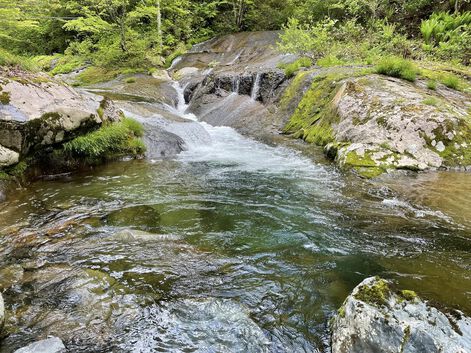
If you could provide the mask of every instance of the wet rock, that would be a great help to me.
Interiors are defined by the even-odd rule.
[[[5,290],[9,288],[19,282],[20,282],[23,277],[24,271],[23,267],[20,265],[11,265],[0,270],[0,288],[1,290]]]
[[[142,231],[130,229],[126,229],[118,232],[113,236],[114,239],[118,239],[122,241],[131,242],[129,241],[151,242],[175,241],[182,239],[178,235],[170,234],[158,234],[150,233]]]
[[[63,343],[59,338],[55,337],[50,337],[50,338],[32,343],[25,347],[18,349],[13,353],[62,353],[66,352],[66,348]]]
[[[413,291],[404,290],[395,294],[391,289],[392,284],[386,280],[371,277],[366,279],[353,290],[352,294],[348,297],[332,322],[332,353],[423,353],[463,353],[471,351],[471,319],[457,311],[446,313],[439,310],[420,299]]]

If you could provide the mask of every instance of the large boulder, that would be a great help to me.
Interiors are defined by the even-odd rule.
[[[285,129],[286,133],[291,133],[306,140],[326,147],[326,154],[337,161],[339,166],[346,169],[352,168],[364,176],[375,176],[387,171],[397,169],[419,170],[449,168],[471,169],[471,124],[469,118],[469,109],[471,105],[471,98],[469,94],[450,89],[440,84],[436,92],[426,88],[424,82],[411,83],[399,79],[373,74],[366,75],[359,72],[343,71],[334,72],[317,70],[302,73],[296,78],[286,92],[282,104],[296,99],[304,80],[312,83],[303,94]]]
[[[0,71],[0,145],[4,147],[0,151],[0,167],[12,164],[20,158],[33,150],[40,149],[47,146],[64,142],[99,126],[105,120],[114,118],[109,114],[118,114],[108,103],[100,110],[100,97],[80,92],[61,82],[44,75],[21,72]]]
[[[464,316],[460,311],[443,312],[423,301],[412,291],[406,290],[395,292],[391,289],[392,283],[377,277],[372,277],[366,279],[356,287],[340,309],[332,322],[332,353],[465,353],[471,351],[471,319]]]

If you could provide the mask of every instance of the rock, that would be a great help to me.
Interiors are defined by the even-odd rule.
[[[13,353],[61,353],[66,352],[66,348],[63,343],[59,338],[55,337],[50,337],[50,338],[32,343],[25,347],[18,349]]]
[[[158,69],[156,69],[156,70],[152,72],[152,77],[158,80],[165,81],[171,81],[171,78],[166,70]]]
[[[373,177],[390,170],[399,169],[419,170],[462,167],[471,164],[471,148],[464,144],[471,139],[471,127],[467,112],[471,104],[470,94],[455,91],[445,88],[438,93],[430,91],[420,85],[394,78],[371,74],[353,78],[352,72],[341,68],[331,69],[317,69],[299,74],[285,92],[281,105],[289,105],[289,101],[297,101],[297,96],[304,82],[312,83],[296,106],[284,131],[319,145],[326,146],[325,151],[328,156],[335,159],[339,166],[346,169],[353,169],[367,177]]]
[[[5,311],[3,297],[0,293],[0,334],[2,333],[5,322]]]
[[[471,319],[463,316],[462,312],[445,313],[431,306],[422,300],[412,291],[404,290],[395,294],[391,289],[392,283],[374,276],[366,279],[356,287],[347,299],[332,322],[332,334],[331,338],[332,348],[332,353],[414,353],[465,353],[471,351]]]
[[[182,240],[180,236],[172,234],[158,234],[150,233],[142,231],[130,229],[126,229],[118,232],[112,238],[127,242],[137,241],[142,242],[158,242],[171,241],[175,241]]]
[[[44,75],[36,74],[15,72],[14,77],[10,72],[0,71],[0,92],[8,95],[8,101],[4,100],[0,107],[0,144],[5,148],[13,150],[16,154],[10,152],[1,159],[0,166],[11,163],[17,159],[17,154],[21,157],[36,149],[41,149],[46,146],[66,141],[97,127],[106,119],[112,119],[111,114],[105,114],[101,118],[97,112],[100,104],[100,98],[84,92],[80,92],[61,82]],[[5,155],[5,151],[0,151],[0,155]]]
[[[0,168],[5,167],[7,167],[18,163],[19,161],[19,153],[4,147],[0,145]]]

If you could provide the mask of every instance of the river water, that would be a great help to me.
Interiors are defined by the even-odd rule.
[[[61,337],[71,352],[325,352],[328,348],[328,321],[352,289],[365,277],[377,275],[398,280],[400,287],[414,289],[422,296],[471,314],[471,175],[463,173],[441,172],[390,177],[371,182],[341,173],[315,153],[309,157],[286,145],[267,145],[242,136],[229,127],[215,127],[199,122],[207,134],[204,139],[187,141],[187,150],[172,160],[119,161],[91,171],[39,180],[26,189],[18,189],[8,202],[0,205],[0,288],[4,291],[10,335],[2,341],[0,352],[8,352],[49,335]],[[195,120],[194,116],[184,113],[185,106],[180,104],[177,110],[181,116]]]

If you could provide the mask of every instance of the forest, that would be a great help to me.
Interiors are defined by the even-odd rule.
[[[471,58],[471,21],[470,2],[466,0],[415,0],[411,1],[401,0],[390,1],[378,0],[138,0],[86,0],[82,1],[56,0],[0,0],[0,65],[19,65],[30,70],[42,70],[57,74],[67,73],[82,67],[89,67],[82,76],[83,83],[109,79],[119,73],[146,72],[159,67],[168,67],[174,58],[185,52],[193,45],[217,35],[243,31],[284,30],[279,45],[280,51],[299,54],[302,59],[289,69],[314,64],[329,66],[348,63],[371,64],[386,56],[393,56],[408,59],[450,62],[456,65],[469,65]]]

